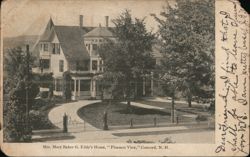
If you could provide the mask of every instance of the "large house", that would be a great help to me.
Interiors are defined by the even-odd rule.
[[[53,73],[54,83],[54,95],[62,95],[63,83],[63,74],[65,71],[69,71],[72,79],[70,84],[72,92],[72,100],[93,98],[97,98],[97,99],[101,97],[100,86],[95,76],[99,75],[104,71],[102,66],[103,62],[97,52],[98,45],[102,44],[107,38],[111,40],[116,40],[112,32],[113,27],[109,27],[109,17],[105,16],[106,23],[104,27],[100,26],[94,27],[85,27],[83,24],[83,15],[79,15],[79,26],[60,26],[54,24],[51,18],[50,19],[42,35],[41,35],[38,43],[39,47],[39,58],[40,62],[39,73]],[[153,81],[150,76],[149,80],[143,79],[143,85],[141,95],[153,95]]]

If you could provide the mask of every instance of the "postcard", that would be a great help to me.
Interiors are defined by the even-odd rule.
[[[1,86],[1,133],[1,151],[9,156],[245,156],[249,155],[249,30],[249,15],[241,6],[237,0],[7,0],[2,2],[1,15]]]

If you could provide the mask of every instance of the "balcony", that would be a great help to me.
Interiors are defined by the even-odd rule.
[[[40,51],[40,59],[50,59],[51,55],[51,53],[46,51]]]
[[[35,67],[37,68],[32,68],[32,72],[38,74],[47,73],[51,73],[51,69],[50,68],[48,69],[43,69],[42,71],[40,67]]]
[[[69,71],[74,74],[87,74],[92,72],[88,70],[87,71],[73,70]]]

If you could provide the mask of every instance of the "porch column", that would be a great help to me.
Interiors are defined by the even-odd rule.
[[[153,83],[154,85],[153,76],[153,72],[151,72],[151,96],[153,96]]]
[[[98,58],[97,63],[97,71],[100,71],[100,63],[99,65],[100,60]]]
[[[90,87],[90,96],[93,97],[93,80],[91,78]]]
[[[80,82],[81,82],[80,79],[76,81],[79,81],[78,84],[78,95],[80,98]]]
[[[76,79],[74,79],[74,96],[76,97]],[[75,98],[75,99],[76,99],[77,98]]]
[[[90,65],[89,68],[90,66],[90,71],[92,71],[92,60],[90,58]]]
[[[96,97],[96,80],[93,80],[93,97]]]
[[[91,93],[91,97],[96,97],[96,81],[93,79],[91,79],[91,83],[90,86],[91,84],[90,89]]]
[[[143,96],[145,96],[145,75],[143,78]]]

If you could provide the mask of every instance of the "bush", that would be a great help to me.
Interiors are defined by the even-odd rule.
[[[71,100],[71,89],[70,85],[71,77],[70,73],[67,71],[63,73],[63,95],[66,101]]]
[[[213,98],[210,102],[209,110],[211,114],[214,114],[215,112],[215,100]]]
[[[53,125],[48,119],[46,112],[39,111],[33,110],[31,110],[30,113],[30,120],[32,127],[32,129],[36,130],[41,129],[50,129],[55,126],[53,126]]]
[[[39,96],[42,98],[48,98],[49,94],[49,92],[47,91],[43,91],[39,93]]]
[[[209,119],[205,116],[203,115],[199,115],[196,117],[196,121],[207,121]]]

